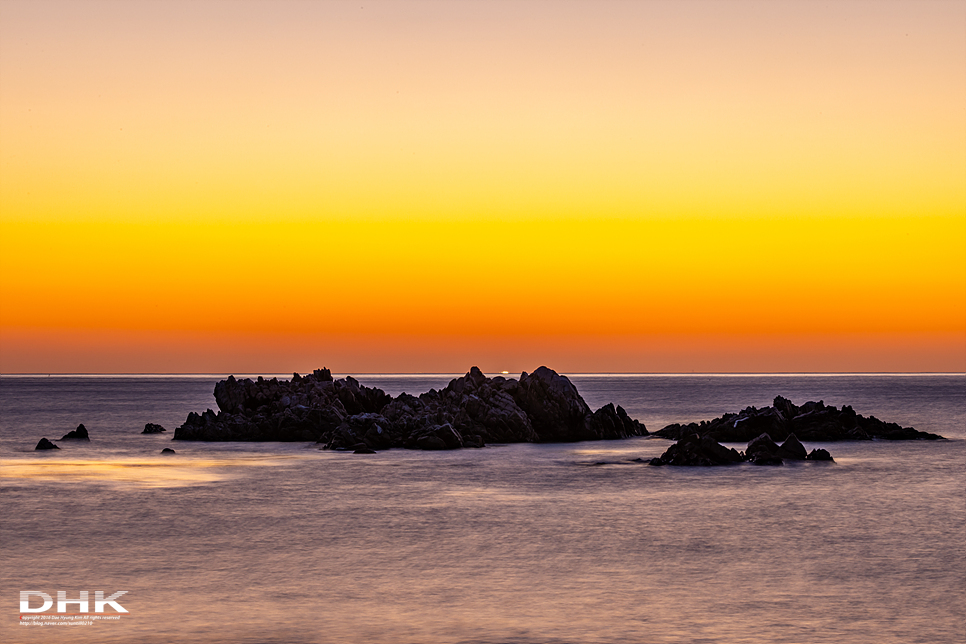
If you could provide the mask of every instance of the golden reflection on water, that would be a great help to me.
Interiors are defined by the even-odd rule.
[[[238,474],[238,468],[274,465],[285,457],[252,457],[217,459],[184,459],[177,457],[158,457],[150,459],[138,458],[121,458],[110,460],[65,459],[40,461],[12,459],[0,459],[0,479],[96,483],[144,488],[178,487],[200,485],[229,479]]]

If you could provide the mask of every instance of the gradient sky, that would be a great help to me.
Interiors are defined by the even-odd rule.
[[[463,372],[475,363],[487,371],[533,369],[542,363],[564,372],[966,371],[966,2],[554,2],[10,2],[0,1],[0,372],[302,372],[325,365],[337,372]]]

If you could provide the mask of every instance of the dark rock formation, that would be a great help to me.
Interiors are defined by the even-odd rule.
[[[156,434],[165,432],[166,430],[164,427],[158,424],[151,423],[147,423],[141,433],[144,434]]]
[[[790,435],[781,446],[775,443],[766,432],[749,441],[745,453],[724,447],[708,435],[693,433],[682,438],[668,448],[662,456],[651,460],[650,465],[707,466],[714,465],[723,465],[747,461],[756,465],[784,465],[784,459],[795,460],[833,460],[826,450],[813,450],[812,454],[806,455],[805,449],[794,435]]]
[[[766,432],[751,440],[746,447],[745,454],[746,458],[750,460],[758,457],[762,455],[770,457],[776,454],[780,448],[771,438]]]
[[[57,445],[53,443],[45,437],[40,439],[40,440],[34,450],[45,450],[60,449]]]
[[[474,366],[465,376],[453,380],[442,390],[431,390],[417,397],[403,393],[381,409],[382,428],[388,429],[388,440],[357,431],[344,435],[347,427],[341,426],[334,432],[323,434],[320,441],[330,448],[339,448],[360,437],[372,447],[402,447],[422,449],[456,449],[462,447],[483,447],[486,443],[551,442],[623,438],[648,434],[639,421],[631,420],[623,409],[609,404],[592,413],[569,379],[545,367],[538,368],[533,374],[524,373],[519,381],[502,377],[488,378]]]
[[[835,462],[831,455],[827,450],[823,449],[813,449],[807,456],[807,460],[818,461],[824,461]]]
[[[882,421],[873,416],[865,417],[858,414],[848,404],[839,409],[834,406],[826,406],[823,401],[807,402],[798,407],[789,400],[779,396],[774,399],[773,406],[760,409],[749,407],[735,414],[727,414],[714,420],[684,425],[674,424],[657,431],[654,435],[674,440],[695,433],[723,442],[747,442],[766,432],[772,439],[784,441],[792,434],[805,441],[868,440],[874,438],[893,440],[936,440],[944,437]]]
[[[90,441],[88,431],[83,424],[79,424],[77,428],[69,432],[59,440],[83,440]]]
[[[569,442],[602,438],[600,434],[600,423],[594,420],[591,411],[568,379],[545,367],[540,367],[531,376],[524,371],[516,387],[512,387],[512,396],[519,407],[527,416],[540,441],[555,442]]]
[[[236,380],[232,377],[215,385],[215,396],[220,412],[191,413],[183,425],[175,430],[175,440],[291,441],[312,439],[329,449],[353,449],[360,444],[372,450],[399,447],[436,450],[481,447],[488,443],[549,442],[625,438],[649,433],[641,423],[628,417],[623,408],[609,404],[593,413],[568,379],[543,366],[531,374],[523,373],[519,381],[502,377],[488,378],[475,366],[463,377],[454,379],[444,388],[415,396],[404,393],[393,399],[379,389],[363,387],[353,378],[334,380],[326,368],[303,378],[296,374],[291,381]]]
[[[353,449],[358,449],[367,447],[385,449],[392,446],[392,439],[389,432],[390,424],[383,416],[375,413],[364,413],[346,417],[334,430],[327,432],[328,442],[334,447]]]
[[[701,466],[707,466],[733,464],[742,462],[743,458],[742,454],[735,450],[726,448],[708,436],[701,436],[697,434],[691,434],[684,437],[666,450],[662,456],[651,460],[650,465]]]
[[[514,398],[519,383],[515,380],[499,377],[488,379],[475,366],[464,377],[454,379],[444,388],[438,391],[433,389],[416,397],[403,393],[383,409],[382,414],[392,422],[394,429],[403,438],[402,447],[419,447],[415,444],[422,436],[435,435],[442,441],[450,430],[456,431],[464,444],[471,443],[477,447],[487,443],[536,442],[541,439],[534,429],[532,420]],[[423,444],[436,445],[436,441],[423,440]]]
[[[314,441],[324,434],[340,427],[348,417],[359,414],[376,413],[392,399],[380,389],[363,387],[353,378],[334,380],[326,368],[304,377],[294,374],[292,381],[266,380],[262,378],[237,380],[232,376],[216,384],[214,394],[220,410],[217,414],[210,409],[201,414],[190,412],[184,424],[175,429],[174,440],[237,441]]]
[[[161,450],[161,454],[167,455],[170,454],[176,454],[175,450],[174,450],[170,448],[165,448]]]
[[[781,446],[775,443],[767,433],[763,433],[749,442],[745,451],[745,458],[755,464],[764,465],[781,465],[783,460],[806,460],[807,453],[804,447],[793,434],[789,435]]]
[[[776,455],[781,458],[791,460],[806,460],[807,456],[807,452],[805,448],[794,434],[790,434],[780,447]]]

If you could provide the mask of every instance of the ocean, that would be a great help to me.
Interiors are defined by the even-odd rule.
[[[0,642],[440,643],[963,643],[966,636],[966,375],[575,375],[570,378],[592,408],[614,401],[653,431],[671,423],[708,419],[784,396],[796,403],[818,400],[947,437],[948,441],[804,443],[830,450],[836,463],[803,462],[777,467],[657,468],[631,460],[658,456],[672,443],[655,438],[564,444],[514,444],[446,452],[391,450],[368,456],[326,451],[308,443],[197,443],[170,440],[188,412],[216,408],[211,390],[221,376],[1,377],[0,387]],[[58,591],[75,600],[86,589],[93,612],[95,592],[128,591],[116,600],[128,611],[116,619],[94,619],[69,603],[63,616],[55,612]],[[445,386],[452,375],[356,375],[360,382],[395,394]],[[90,444],[62,443],[59,451],[34,452],[39,438],[58,439],[81,422],[90,430]],[[45,613],[20,613],[20,591],[46,592],[55,605]],[[167,427],[166,435],[140,435],[148,421]],[[39,607],[43,597],[33,594],[29,608]],[[96,617],[117,617],[110,607]]]

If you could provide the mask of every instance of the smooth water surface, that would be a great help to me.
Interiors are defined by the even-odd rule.
[[[653,430],[670,423],[706,419],[783,395],[799,404],[813,398],[952,438],[948,441],[805,444],[830,449],[837,462],[792,464],[781,467],[653,468],[630,459],[658,456],[671,443],[660,439],[544,445],[514,445],[448,452],[388,451],[366,456],[322,451],[307,443],[173,443],[169,436],[188,412],[213,407],[213,378],[0,378],[0,598],[0,639],[4,642],[762,642],[950,643],[966,641],[966,562],[963,551],[966,510],[966,376],[573,376],[573,380],[592,408],[613,400]],[[17,603],[19,590],[67,591],[70,598],[80,590],[130,591],[120,602],[131,612],[119,621],[69,627],[22,627]],[[445,386],[448,376],[359,376],[360,381],[395,394]],[[58,438],[83,421],[93,440],[51,452],[32,451],[39,437]],[[146,421],[167,426],[169,435],[141,436]],[[176,448],[177,456],[161,457],[162,447]]]

